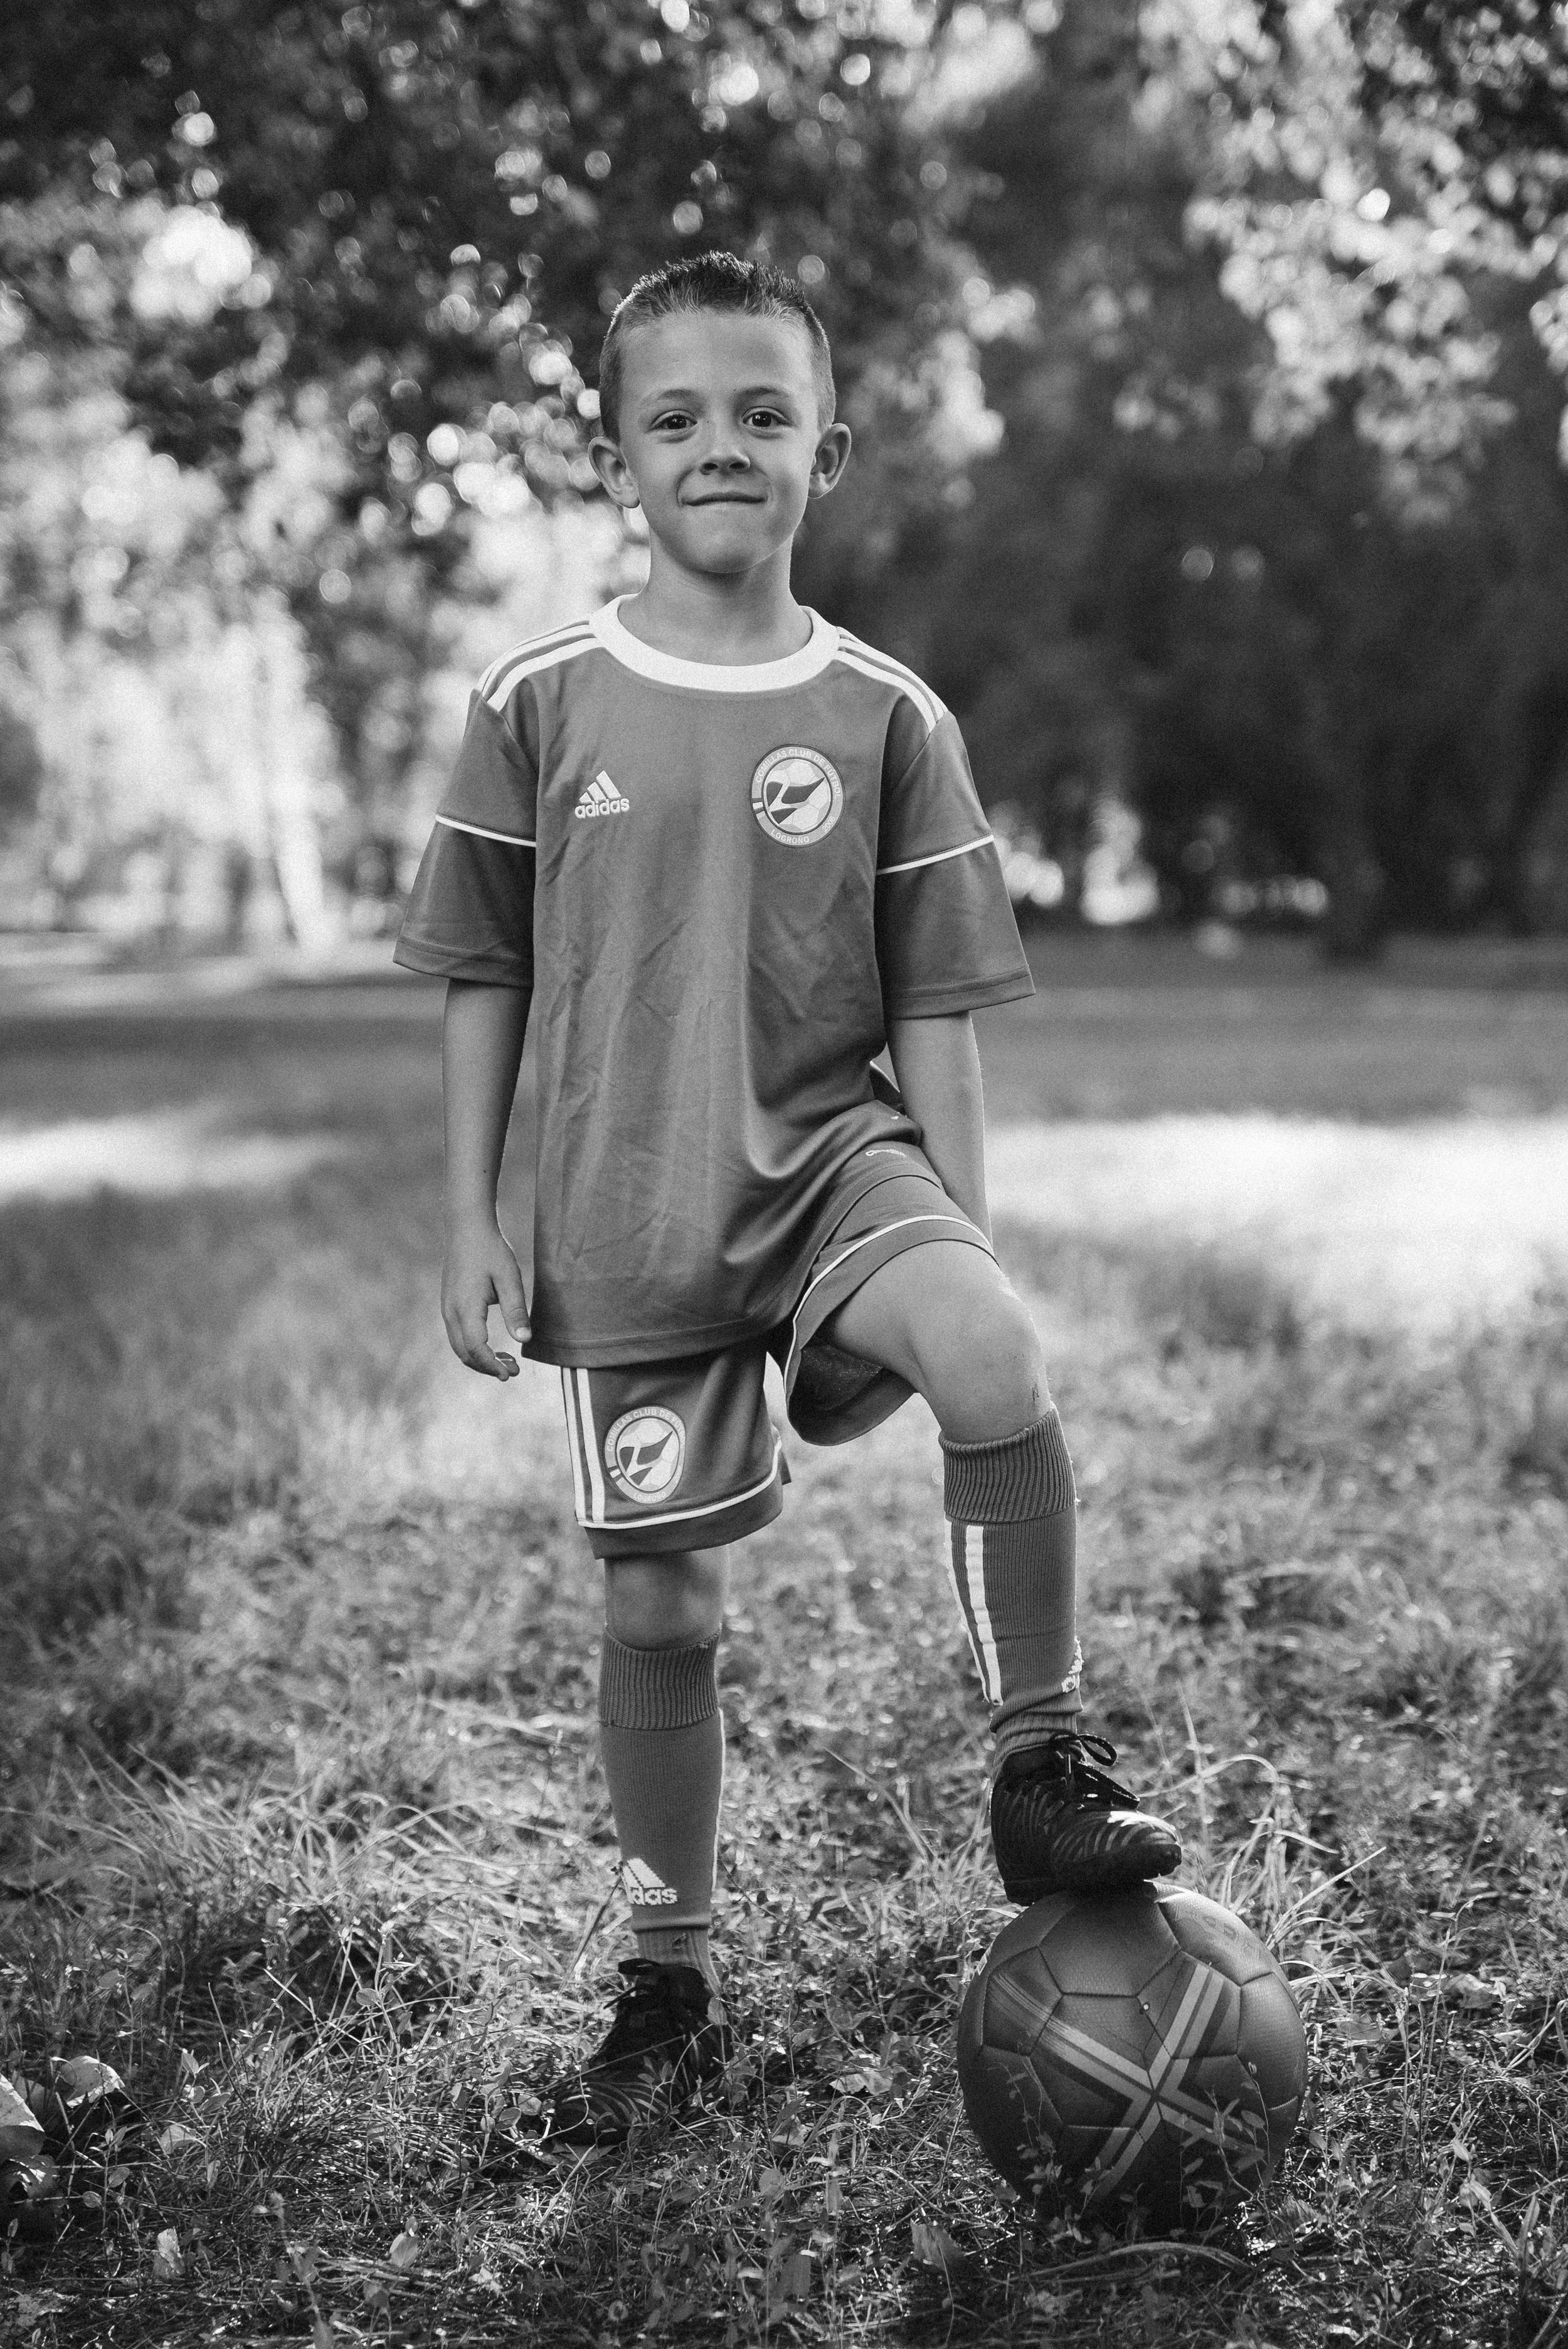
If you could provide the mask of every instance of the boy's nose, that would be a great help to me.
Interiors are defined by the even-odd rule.
[[[702,459],[701,470],[705,472],[737,471],[748,469],[750,461],[748,455],[738,440],[730,439],[727,435],[718,435]]]

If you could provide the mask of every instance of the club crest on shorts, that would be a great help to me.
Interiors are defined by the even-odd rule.
[[[758,763],[751,782],[751,800],[756,820],[769,836],[788,846],[807,846],[825,836],[838,822],[844,803],[840,773],[823,753],[800,746],[784,746],[772,751]]]
[[[684,1466],[686,1432],[678,1415],[660,1406],[645,1406],[621,1414],[611,1426],[603,1447],[605,1465],[615,1486],[629,1501],[647,1505],[665,1498],[678,1484]]]

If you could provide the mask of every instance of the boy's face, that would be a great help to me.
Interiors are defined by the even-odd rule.
[[[751,571],[790,543],[811,497],[824,494],[835,485],[849,453],[850,433],[843,424],[820,425],[809,333],[802,322],[720,310],[674,314],[632,328],[624,345],[619,444],[601,436],[593,445],[593,461],[607,492],[624,509],[642,504],[652,539],[662,552],[689,572],[735,576]]]

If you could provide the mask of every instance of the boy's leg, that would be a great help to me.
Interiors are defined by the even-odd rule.
[[[549,2134],[571,2143],[622,2144],[635,2127],[666,2117],[722,2070],[728,2044],[708,1939],[725,1750],[715,1665],[727,1579],[726,1549],[606,1558],[606,1617],[599,1689],[600,1747],[622,1854],[622,1878],[633,1911],[637,1956],[621,1965],[624,1982],[608,2034],[579,2072],[560,2083],[551,2097]]]
[[[1068,1886],[1107,1887],[1169,1872],[1181,1858],[1174,1830],[1140,1809],[1136,1798],[1093,1766],[1115,1750],[1078,1736],[1080,1658],[1076,1633],[1076,1503],[1071,1467],[1033,1321],[992,1257],[978,1247],[938,1240],[907,1249],[875,1269],[824,1327],[831,1344],[884,1365],[926,1397],[941,1427],[954,1579],[991,1713],[997,1750],[991,1826],[1008,1894],[1024,1901]]]
[[[727,2040],[708,1938],[725,1751],[716,1672],[729,1545],[778,1516],[787,1472],[763,1392],[767,1349],[759,1340],[720,1352],[603,1368],[563,1367],[562,1383],[578,1521],[605,1568],[605,1620],[599,1687],[600,1743],[638,1952],[620,1968],[624,1981],[608,2034],[586,2063],[551,2095],[551,2133],[577,2142],[621,2143],[634,2127],[670,2115],[722,2069]]]
[[[623,1880],[632,1909],[638,1955],[659,1962],[694,1966],[717,1988],[709,1932],[725,1743],[715,1667],[724,1609],[728,1551],[720,1549],[605,1559],[605,1625],[599,1687],[600,1749],[621,1849]]]

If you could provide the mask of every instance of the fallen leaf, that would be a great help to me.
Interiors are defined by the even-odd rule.
[[[33,2330],[45,2317],[62,2312],[68,2304],[65,2296],[53,2291],[45,2291],[34,2293],[19,2292],[13,2305],[13,2313],[18,2327],[24,2332]]]
[[[177,2230],[171,2227],[160,2230],[156,2238],[152,2264],[153,2281],[163,2282],[178,2282],[184,2275],[184,2261]]]
[[[407,2271],[415,2266],[420,2255],[420,2246],[418,2237],[413,2232],[403,2230],[393,2239],[388,2255],[393,2265],[401,2271]]]
[[[28,2159],[41,2151],[45,2137],[43,2127],[26,2101],[4,2075],[0,2074],[0,2159]]]
[[[56,2062],[51,2070],[52,2085],[63,2104],[69,2105],[82,2099],[94,2100],[108,2095],[125,2097],[127,2093],[123,2080],[112,2066],[93,2056],[80,2056]]]
[[[1332,2027],[1336,2037],[1341,2044],[1352,2047],[1377,2047],[1389,2035],[1385,2026],[1374,2017],[1357,2013],[1352,2013],[1336,2019]]]
[[[890,2093],[897,2084],[895,2075],[875,2064],[859,2068],[839,2075],[833,2083],[840,2095],[861,2094],[872,2096],[882,2096]]]
[[[956,2243],[944,2229],[918,2220],[912,2222],[912,2241],[914,2259],[921,2264],[946,2270],[960,2256]]]
[[[794,2251],[782,2262],[779,2275],[779,2294],[784,2300],[802,2300],[809,2296],[811,2280],[811,2258],[806,2251]]]
[[[59,2170],[56,2163],[48,2155],[31,2159],[9,2161],[0,2166],[0,2206],[49,2199],[59,2192]]]

